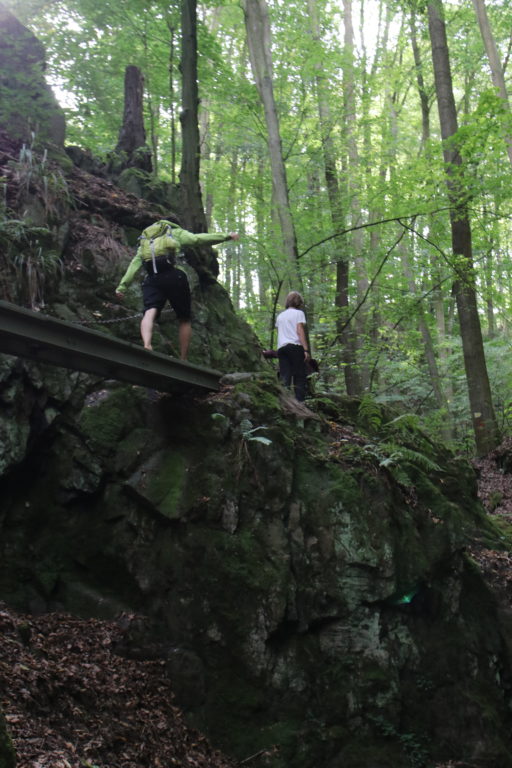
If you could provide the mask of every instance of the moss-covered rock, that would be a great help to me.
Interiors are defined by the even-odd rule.
[[[421,766],[431,760],[461,759],[491,768],[512,766],[507,740],[510,723],[511,663],[505,623],[478,570],[463,550],[476,531],[498,540],[501,534],[489,525],[478,502],[471,468],[409,425],[399,429],[394,415],[381,411],[379,428],[366,414],[359,425],[356,401],[316,400],[315,412],[293,402],[271,375],[229,376],[222,391],[205,399],[163,397],[153,401],[138,387],[106,388],[89,397],[72,429],[68,418],[55,423],[51,444],[31,465],[32,489],[22,494],[14,476],[4,479],[2,596],[23,607],[64,608],[89,615],[113,615],[124,608],[145,611],[169,646],[193,663],[177,687],[193,721],[240,758],[263,751],[270,766]]]
[[[64,114],[44,78],[45,60],[45,53],[42,45],[34,36],[4,5],[0,3],[0,68],[2,75],[0,86],[0,128],[9,134],[30,144],[32,136],[36,135],[38,142],[50,142],[57,147],[63,148],[65,129]]]

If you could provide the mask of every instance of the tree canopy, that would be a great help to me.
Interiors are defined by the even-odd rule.
[[[512,366],[509,362],[510,317],[512,168],[509,156],[512,123],[507,94],[512,22],[512,8],[495,0],[484,7],[488,24],[483,38],[481,0],[445,3],[443,11],[456,120],[455,130],[443,134],[438,115],[440,94],[433,61],[437,43],[432,37],[425,3],[384,0],[308,0],[246,0],[197,2],[200,179],[206,219],[212,231],[241,231],[242,241],[221,254],[221,277],[237,310],[254,326],[264,348],[274,345],[274,318],[290,273],[290,252],[296,260],[295,278],[304,290],[312,354],[320,361],[320,379],[327,388],[393,403],[417,414],[429,430],[470,445],[475,406],[469,407],[462,346],[464,317],[454,308],[458,285],[472,285],[498,427],[508,428]],[[181,160],[180,2],[88,0],[12,0],[5,4],[40,38],[48,53],[47,75],[67,113],[67,141],[105,157],[116,145],[123,113],[123,83],[126,66],[137,66],[144,76],[144,114],[154,178],[175,183]],[[263,55],[259,76],[254,67],[255,30],[247,25],[248,5],[268,14],[269,29],[258,42]],[[465,211],[473,242],[470,260],[453,246],[451,227]],[[288,202],[280,198],[271,146],[280,147]],[[277,125],[270,129],[260,84],[271,85]],[[287,204],[290,232],[283,231],[282,205]],[[286,237],[297,240],[287,253]]]

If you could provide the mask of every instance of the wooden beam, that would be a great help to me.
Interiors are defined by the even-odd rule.
[[[212,390],[218,390],[221,372],[186,362],[155,352],[147,351],[142,347],[93,330],[26,309],[4,301],[0,301],[0,352],[122,381],[163,391],[183,391],[191,387]]]

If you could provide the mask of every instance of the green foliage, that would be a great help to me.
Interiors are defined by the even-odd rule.
[[[392,723],[381,715],[369,717],[382,735],[386,737],[398,740],[409,761],[410,768],[423,768],[427,765],[429,757],[429,752],[426,746],[423,738],[414,733],[400,733]]]
[[[382,424],[382,408],[371,395],[364,395],[361,399],[358,411],[358,423],[372,431],[378,431]]]
[[[17,189],[17,206],[21,207],[28,198],[35,193],[43,205],[45,215],[48,221],[57,217],[63,202],[69,204],[71,200],[66,182],[63,174],[58,167],[49,167],[47,148],[40,152],[35,149],[36,134],[33,133],[31,146],[23,145],[20,151],[18,160],[9,164],[13,171],[13,182]]]
[[[257,442],[261,443],[265,445],[269,445],[273,442],[270,439],[259,435],[255,435],[256,431],[268,429],[267,427],[262,425],[263,426],[253,427],[252,422],[248,419],[243,419],[240,424],[241,435],[243,440],[247,442]]]
[[[400,444],[385,442],[371,443],[365,446],[365,453],[369,456],[378,461],[378,466],[388,471],[397,483],[407,488],[415,486],[408,474],[407,469],[409,465],[416,466],[424,472],[429,474],[443,471],[440,466],[423,453],[414,450]]]
[[[62,272],[62,264],[52,229],[52,221],[58,217],[62,204],[69,202],[66,183],[61,172],[49,166],[46,150],[39,154],[34,148],[35,134],[30,147],[23,145],[18,160],[9,163],[12,174],[12,182],[16,192],[15,204],[21,216],[8,208],[6,194],[0,204],[0,258],[1,270],[0,285],[4,298],[36,308],[44,305],[46,289],[49,282],[58,279]],[[42,206],[42,214],[33,215],[32,210]],[[38,218],[45,220],[45,225],[36,223]]]
[[[386,443],[379,443],[379,451],[386,455],[380,462],[380,466],[387,468],[401,464],[413,464],[428,473],[442,471],[441,467],[424,454],[402,446],[398,446],[394,444]]]
[[[2,273],[0,284],[4,298],[27,304],[32,308],[44,305],[46,283],[50,278],[54,278],[61,274],[62,264],[59,255],[47,245],[52,242],[52,234],[47,228],[30,226],[26,222],[15,219],[4,219],[0,224],[0,239],[1,251],[0,262]]]
[[[389,421],[384,426],[385,429],[402,434],[408,434],[412,431],[417,431],[420,427],[420,420],[416,413],[406,413],[400,415]]]

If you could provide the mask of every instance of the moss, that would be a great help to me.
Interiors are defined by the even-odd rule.
[[[243,759],[263,749],[270,748],[272,744],[262,730],[268,723],[267,714],[269,706],[268,696],[262,688],[242,675],[235,659],[232,666],[228,669],[219,668],[215,670],[217,678],[208,680],[208,687],[210,692],[209,703],[203,711],[194,718],[193,724],[202,730],[214,735],[216,745]],[[240,711],[247,713],[247,717],[240,718]],[[246,724],[249,718],[250,727]]]
[[[240,676],[232,668],[228,673],[224,672],[219,679],[220,685],[214,688],[211,698],[213,705],[194,724],[214,735],[216,745],[226,750],[240,760],[262,753],[259,761],[254,765],[264,765],[270,768],[287,768],[292,765],[296,768],[307,768],[311,766],[311,753],[304,749],[304,737],[306,729],[303,718],[285,717],[279,714],[279,706],[269,695],[267,691]],[[244,719],[240,719],[240,710],[248,713]]]
[[[222,590],[229,589],[230,584],[233,588],[233,596],[226,595],[226,599],[236,613],[240,608],[236,603],[236,597],[239,593],[242,585],[255,590],[265,592],[275,585],[276,574],[273,566],[267,562],[261,545],[256,538],[253,532],[249,530],[243,530],[232,534],[219,531],[209,531],[205,532],[207,539],[209,570],[213,578],[222,583]],[[232,597],[235,603],[229,603]],[[228,577],[226,582],[223,577]]]
[[[186,506],[182,503],[186,484],[186,477],[187,463],[183,454],[179,451],[168,449],[160,454],[158,469],[150,474],[147,485],[147,495],[155,504],[160,512],[169,519],[177,519],[186,512]]]
[[[257,377],[237,384],[234,388],[235,398],[238,393],[242,393],[250,398],[251,404],[251,408],[254,414],[264,413],[267,419],[269,415],[277,415],[280,411],[280,388],[277,381],[272,374],[262,374]]]
[[[304,739],[305,731],[305,725],[303,721],[292,719],[281,719],[259,730],[262,742],[267,744],[268,754],[266,762],[272,768],[288,768],[292,765],[296,768],[309,768],[311,764],[311,753],[305,747]],[[269,750],[268,745],[272,745]]]
[[[295,468],[296,477],[294,491],[308,509],[309,514],[315,516],[317,521],[321,518],[323,523],[335,522],[337,515],[337,511],[342,509],[353,510],[361,505],[362,497],[357,479],[351,472],[332,464],[321,466],[311,462],[306,455],[300,455],[296,457]]]
[[[94,405],[84,408],[80,416],[79,425],[83,431],[100,451],[107,454],[116,451],[120,441],[134,428],[140,424],[140,410],[143,398],[142,392],[134,388],[122,387],[110,392],[107,398]]]
[[[352,733],[351,738],[341,741],[336,757],[332,760],[331,765],[338,766],[348,766],[352,768],[367,768],[372,765],[381,768],[413,768],[409,759],[404,753],[399,742],[393,738],[379,739],[368,734],[354,737]]]
[[[330,394],[330,395],[322,395],[316,396],[313,400],[308,402],[308,406],[312,410],[322,415],[326,418],[344,423],[356,424],[357,420],[360,403],[360,399],[346,396]]]
[[[117,447],[115,458],[115,470],[121,474],[124,474],[133,471],[139,462],[146,456],[150,455],[158,445],[158,438],[153,430],[148,429],[144,427],[139,427],[130,432],[124,439],[120,441]]]
[[[512,524],[508,518],[497,515],[486,516],[482,522],[482,526],[477,531],[476,538],[488,548],[493,549],[508,551],[512,548]]]
[[[62,563],[59,562],[60,558],[54,561],[52,558],[45,558],[43,561],[38,563],[36,568],[35,575],[38,583],[42,589],[45,595],[50,596],[54,590],[58,582],[61,571]]]
[[[11,739],[7,729],[5,718],[2,712],[0,712],[0,768],[15,768],[16,764],[16,760],[15,753]]]

